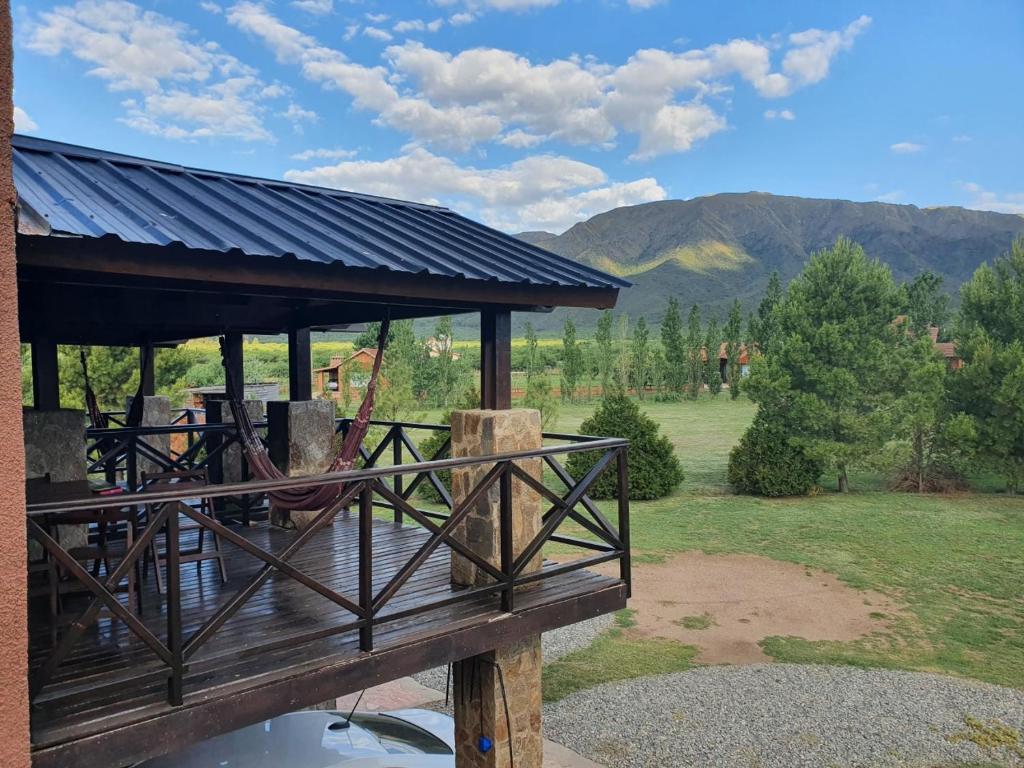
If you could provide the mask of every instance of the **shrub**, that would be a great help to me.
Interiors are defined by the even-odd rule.
[[[622,394],[613,394],[604,398],[593,415],[581,424],[581,433],[605,437],[621,437],[629,440],[628,461],[631,500],[650,500],[668,495],[683,479],[683,472],[670,441],[666,436],[658,434],[658,426],[654,421],[641,412],[637,403]],[[587,492],[592,498],[605,499],[617,497],[617,478],[613,464],[601,474]],[[571,453],[566,468],[576,480],[582,479],[600,457],[593,452]]]
[[[740,493],[773,497],[804,495],[814,488],[823,470],[823,463],[807,456],[803,449],[792,444],[784,427],[758,414],[753,423],[731,452],[728,468],[728,482]]]

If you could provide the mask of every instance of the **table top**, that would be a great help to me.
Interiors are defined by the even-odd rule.
[[[48,482],[26,482],[26,501],[29,505],[45,503],[56,503],[95,498],[100,495],[88,480],[74,480],[70,481]]]

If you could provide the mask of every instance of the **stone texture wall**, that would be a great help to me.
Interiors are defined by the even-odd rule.
[[[542,447],[540,411],[529,409],[517,409],[508,411],[470,410],[453,412],[451,420],[453,458],[532,450]],[[455,536],[496,566],[500,565],[500,549],[499,484],[495,483],[477,503],[466,519],[456,528]],[[513,550],[516,557],[540,530],[541,496],[517,479],[513,479]],[[484,464],[452,470],[452,488],[454,501],[465,498],[494,465]],[[487,583],[489,577],[470,561],[452,553],[452,582],[467,586]],[[542,476],[543,462],[538,458],[518,462],[519,466],[539,480]],[[539,553],[523,572],[539,569],[542,562]]]
[[[166,426],[170,424],[171,403],[169,398],[165,396],[143,396],[143,412],[140,427]],[[164,455],[169,455],[170,447],[170,434],[151,436],[144,439],[146,443]],[[138,472],[157,473],[167,471],[163,465],[141,457],[137,468]],[[134,396],[126,398],[126,412],[130,411]]]
[[[234,483],[243,481],[242,465],[243,461],[241,448],[237,443],[233,443],[223,450],[223,483]],[[263,420],[265,412],[263,401],[248,400],[243,403],[251,420],[255,422]],[[230,408],[225,407],[225,412],[221,415],[224,423],[233,423],[234,419]]]
[[[267,403],[269,453],[276,466],[291,477],[307,476],[323,473],[328,469],[335,455],[334,442],[334,425],[335,411],[333,402],[325,400],[306,401],[272,401]],[[270,519],[273,524],[287,528],[302,528],[312,520],[318,510],[300,511],[271,508]]]
[[[41,477],[49,473],[52,482],[78,481],[87,479],[84,436],[86,423],[85,411],[65,409],[53,411],[41,411],[25,408],[23,414],[25,476],[30,478]],[[67,548],[87,545],[88,527],[83,525],[67,525],[59,527],[58,533],[61,545]],[[39,544],[32,539],[29,550],[34,558],[40,553]]]
[[[12,179],[10,138],[13,128],[12,28],[9,1],[0,4],[0,196],[0,305],[4,310],[0,315],[0,468],[0,482],[5,490],[0,496],[0,615],[0,710],[0,762],[6,768],[30,768],[29,711],[27,681],[27,642],[26,534],[24,497],[25,457],[23,450],[20,347],[15,252],[14,210],[15,194]]]
[[[456,729],[456,768],[512,768],[508,746],[511,739],[515,766],[541,767],[544,758],[541,717],[541,643],[538,635],[455,664],[454,691]],[[542,446],[540,412],[525,409],[500,411],[486,410],[457,411],[452,414],[452,457],[480,456],[536,449]],[[455,535],[495,565],[500,565],[500,492],[498,482],[478,501]],[[519,480],[512,480],[513,551],[517,556],[541,528],[542,498]],[[453,499],[458,505],[494,465],[490,464],[453,470]],[[452,580],[459,585],[485,584],[490,578],[472,563],[452,553]],[[543,466],[540,458],[523,461],[519,465],[534,477],[540,480]],[[505,720],[505,703],[496,666],[502,670],[511,722],[511,733]],[[479,749],[479,737],[486,736],[494,745],[485,753]],[[525,568],[525,573],[541,567],[540,554]]]

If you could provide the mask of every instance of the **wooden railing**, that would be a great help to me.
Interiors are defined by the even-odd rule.
[[[387,432],[374,449],[364,452],[364,468],[319,476],[205,486],[201,495],[213,499],[302,487],[338,485],[339,495],[277,554],[254,543],[236,528],[189,505],[197,494],[195,487],[29,506],[26,514],[29,533],[57,564],[92,593],[91,603],[68,625],[29,681],[32,698],[39,696],[80,639],[107,609],[147,646],[168,681],[168,703],[182,704],[186,669],[199,650],[276,574],[289,578],[344,609],[346,619],[283,639],[271,636],[246,645],[249,654],[300,644],[339,633],[358,631],[361,650],[374,650],[374,629],[382,624],[483,596],[492,596],[502,611],[515,611],[516,587],[610,561],[619,561],[619,574],[629,588],[630,578],[627,441],[551,434],[549,438],[571,441],[534,450],[483,457],[425,460],[406,433],[425,425],[378,422]],[[260,563],[260,568],[197,628],[187,634],[183,631],[179,528],[181,516],[235,546]],[[101,577],[85,568],[48,532],[64,516],[113,506],[154,510],[148,525],[110,572]],[[357,596],[347,597],[340,591],[341,585],[315,579],[292,564],[294,557],[343,513],[358,515],[358,555]],[[471,562],[490,579],[484,585],[453,590],[445,598],[382,613],[397,593],[441,545]],[[158,634],[118,600],[117,591],[159,531],[166,531],[166,627]],[[374,591],[374,509],[384,509],[425,529],[429,535],[411,558],[399,567],[383,588]],[[453,535],[480,499],[496,487],[500,519],[500,563],[492,563]],[[539,533],[516,553],[513,548],[513,481],[521,482],[551,505],[543,515]],[[604,471],[617,472],[617,520],[614,524],[588,496],[588,490]],[[474,466],[488,468],[472,490],[456,504],[441,479],[441,473]],[[549,541],[588,552],[581,558],[525,572],[529,564]],[[591,469],[576,482],[558,459],[585,450],[595,459]],[[423,482],[432,484],[442,500],[434,509],[420,509],[411,499]],[[522,468],[523,461],[540,459],[548,469],[539,479]],[[120,438],[150,459],[139,434]],[[390,447],[396,465],[374,466]],[[570,520],[580,529],[572,536],[560,530]],[[417,460],[413,464],[400,463],[406,451]],[[163,428],[149,428],[148,434],[162,434]],[[432,430],[447,429],[441,425],[427,425]]]

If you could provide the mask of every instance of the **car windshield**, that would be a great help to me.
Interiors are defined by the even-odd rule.
[[[445,743],[430,733],[406,721],[384,715],[364,714],[357,714],[352,716],[352,722],[376,737],[384,749],[390,754],[443,754],[453,754]]]

